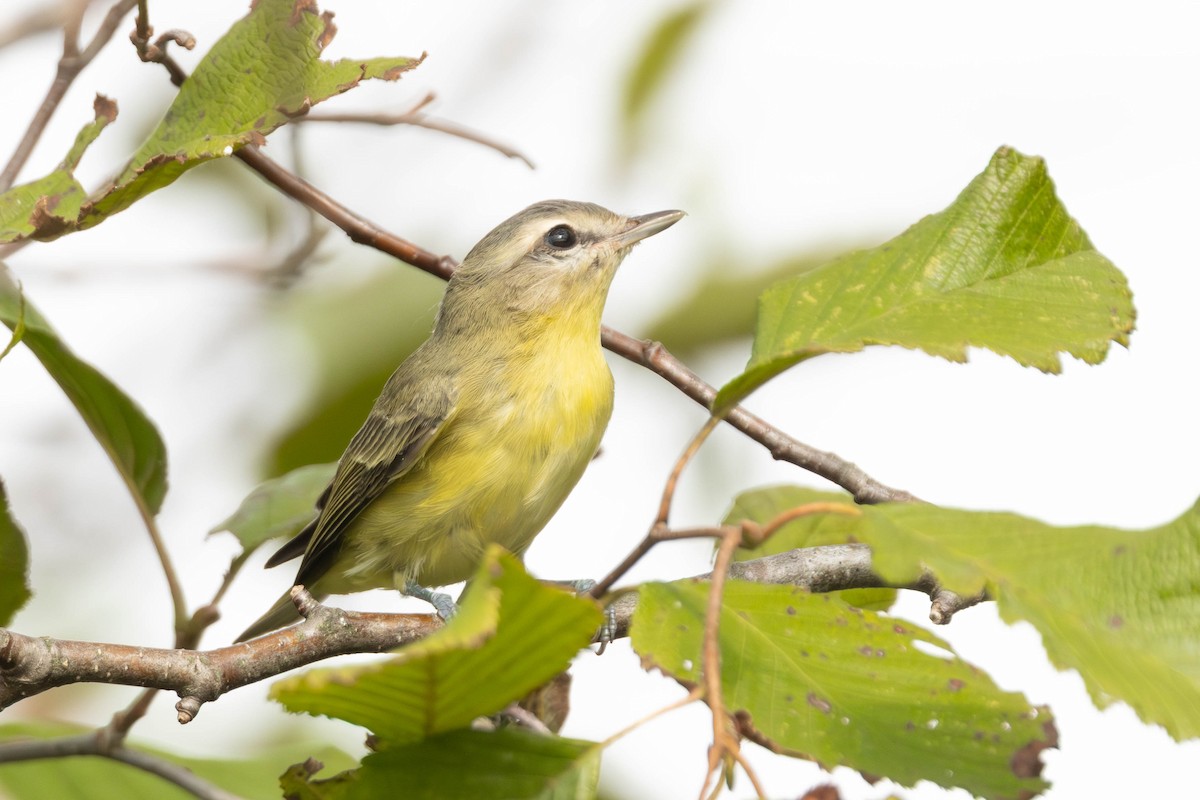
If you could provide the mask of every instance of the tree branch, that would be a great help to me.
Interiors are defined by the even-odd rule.
[[[103,730],[98,732],[46,740],[11,741],[0,744],[0,763],[6,763],[72,756],[96,756],[105,757],[137,768],[162,778],[203,800],[240,800],[238,797],[200,778],[186,768],[149,753],[128,748],[122,745],[110,746],[101,734]]]
[[[442,625],[435,615],[349,612],[317,603],[299,587],[292,593],[306,619],[297,625],[241,644],[207,651],[150,648],[34,637],[0,629],[0,710],[54,687],[84,682],[137,686],[174,691],[181,698],[176,707],[180,724],[192,721],[203,705],[232,690],[335,655],[383,652],[422,638]],[[929,575],[906,587],[889,584],[872,571],[870,549],[864,544],[851,544],[799,549],[750,561],[732,563],[727,573],[731,578],[773,584],[790,584],[816,593],[855,588],[911,588],[934,595],[941,591]],[[610,606],[614,624],[613,638],[626,636],[637,599],[635,591],[621,595]],[[935,622],[946,623],[955,611],[983,600],[982,596],[939,607]]]
[[[255,146],[247,144],[234,153],[240,160],[285,194],[319,214],[345,232],[352,241],[372,247],[447,281],[458,264],[451,256],[439,256],[383,229],[352,211],[268,157]],[[856,465],[834,454],[805,445],[739,406],[734,406],[722,419],[766,448],[775,459],[787,461],[827,479],[850,492],[858,503],[909,502],[918,500],[912,494],[888,486],[876,480]],[[674,357],[660,343],[639,340],[603,325],[600,342],[610,351],[658,374],[700,405],[710,409],[717,391]],[[160,61],[168,70],[175,85],[181,85],[187,76],[170,57],[163,53]]]
[[[242,644],[206,651],[155,648],[32,637],[0,629],[0,710],[45,690],[74,683],[88,682],[135,686],[174,691],[181,697],[176,707],[181,725],[193,720],[202,705],[229,691],[335,655],[386,651],[423,637],[442,624],[433,614],[380,614],[351,612],[321,605],[299,587],[292,592],[307,619],[297,625]]]
[[[317,112],[298,117],[296,122],[328,122],[361,123],[385,126],[406,125],[428,129],[478,144],[495,151],[509,158],[520,160],[531,169],[535,168],[530,159],[514,148],[503,144],[480,133],[448,121],[431,118],[422,112],[433,100],[434,96],[431,92],[406,112],[391,114],[372,114]]]
[[[372,247],[443,279],[448,279],[458,264],[451,256],[439,256],[382,229],[348,209],[304,180],[296,176],[252,146],[245,146],[236,154],[244,163],[286,194],[310,208],[344,231],[352,241]],[[724,421],[765,447],[775,459],[787,461],[828,479],[850,492],[858,503],[907,502],[917,500],[911,493],[889,487],[873,478],[856,465],[833,454],[805,445],[737,405],[725,415]],[[709,408],[717,391],[675,358],[660,343],[640,341],[604,325],[601,332],[601,343],[613,353],[652,370],[702,406]]]

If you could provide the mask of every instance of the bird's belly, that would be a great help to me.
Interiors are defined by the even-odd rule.
[[[426,586],[440,586],[465,580],[473,573],[489,543],[496,543],[521,555],[570,493],[595,453],[611,413],[612,379],[601,359],[602,370],[549,382],[531,394],[528,384],[512,395],[538,398],[534,402],[493,404],[487,411],[469,406],[432,445],[422,461],[359,515],[345,558],[345,578],[351,585],[333,592],[393,586],[395,581],[411,580]]]

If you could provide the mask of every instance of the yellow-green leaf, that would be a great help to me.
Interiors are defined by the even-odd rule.
[[[28,584],[28,548],[24,533],[11,515],[3,482],[0,480],[0,627],[7,626],[15,613],[28,601],[32,594]]]
[[[185,172],[206,161],[228,156],[247,144],[262,144],[269,133],[317,104],[370,79],[395,80],[421,61],[403,56],[325,61],[319,57],[336,32],[331,12],[321,13],[315,3],[290,0],[258,0],[246,16],[234,24],[211,48],[182,87],[162,121],[115,180],[89,203],[52,210],[34,234],[39,240],[90,227],[124,209],[146,195],[173,182]]]
[[[272,538],[295,536],[314,516],[316,501],[333,477],[337,464],[332,463],[305,466],[259,485],[245,498],[234,513],[212,529],[210,534],[228,530],[239,540],[245,550],[249,550]]]
[[[76,357],[32,304],[27,301],[5,265],[0,262],[0,322],[12,329],[23,328],[21,340],[39,360],[73,404],[130,489],[151,514],[157,513],[167,490],[166,448],[153,424],[133,401],[95,368]]]
[[[990,798],[1028,797],[1042,790],[1040,751],[1056,743],[1056,732],[1046,709],[1032,707],[1022,695],[1001,690],[983,673],[955,656],[944,641],[914,626],[846,605],[833,595],[813,595],[799,588],[730,581],[725,587],[719,631],[721,682],[726,707],[754,732],[752,737],[778,752],[810,758],[827,767],[845,765],[910,786],[923,779]],[[700,682],[703,675],[701,650],[709,585],[706,581],[643,584],[631,629],[632,644],[647,667],[656,667],[689,686]],[[924,652],[930,648],[945,652],[945,658]]]
[[[587,800],[595,796],[599,770],[600,747],[593,743],[537,734],[519,729],[508,728],[492,732],[469,730],[453,731],[417,742],[393,747],[367,756],[347,787],[345,800],[392,800],[398,796],[397,787],[403,787],[402,796],[407,800],[497,800]]]
[[[81,129],[72,148],[54,172],[37,180],[14,187],[0,195],[0,242],[12,242],[32,236],[39,238],[53,237],[61,232],[64,221],[77,219],[86,198],[86,191],[73,175],[84,152],[106,126],[117,117],[117,105],[108,98],[98,95],[94,102],[95,119]]]
[[[380,663],[339,669],[318,669],[275,683],[270,695],[291,711],[330,716],[369,728],[384,745],[404,743],[468,726],[475,718],[495,713],[564,670],[573,656],[590,642],[602,619],[596,604],[541,583],[527,575],[517,559],[494,545],[467,589],[458,613],[443,629],[398,651],[396,656]]]
[[[966,361],[967,347],[982,347],[1047,372],[1059,372],[1062,352],[1093,364],[1104,359],[1111,343],[1126,344],[1135,320],[1131,294],[1124,275],[1096,249],[1057,197],[1043,161],[1002,147],[987,166],[946,210],[927,217],[881,247],[849,254],[773,287],[761,296],[752,355],[745,371],[722,388],[714,407],[724,409],[791,365],[823,353],[858,351],[869,345],[901,345],[955,361]]]
[[[872,546],[875,570],[889,582],[908,583],[928,567],[947,588],[967,596],[986,588],[1006,622],[1029,621],[1039,630],[1051,661],[1060,668],[1078,670],[1098,708],[1119,700],[1128,703],[1144,721],[1161,725],[1176,739],[1200,737],[1200,571],[1200,503],[1165,525],[1138,532],[1093,525],[1057,527],[1011,513],[965,511],[922,504],[886,504],[861,507],[862,516],[818,515],[795,520],[777,532],[772,548],[858,541]],[[848,503],[849,496],[786,486],[742,494],[732,514],[761,520],[801,503],[833,500]]]

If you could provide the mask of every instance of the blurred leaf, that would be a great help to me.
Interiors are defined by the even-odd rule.
[[[58,337],[48,323],[22,295],[6,266],[0,263],[0,322],[13,329],[22,321],[25,329],[21,340],[39,360],[71,401],[138,501],[152,515],[158,512],[167,489],[165,446],[153,424],[132,400],[94,368],[76,357]]]
[[[739,721],[753,730],[752,738],[779,752],[813,759],[827,768],[841,764],[909,786],[923,779],[990,798],[1029,796],[1047,787],[1040,779],[1040,751],[1057,740],[1047,710],[1032,707],[1022,695],[999,690],[987,676],[949,652],[945,658],[924,653],[915,642],[949,651],[948,645],[930,633],[871,612],[851,608],[830,595],[813,595],[796,588],[731,581],[726,586],[719,631],[722,691],[729,711],[745,715]],[[683,580],[672,584],[643,583],[631,630],[632,644],[647,667],[657,667],[688,686],[701,682],[701,650],[709,583]]]
[[[145,771],[104,758],[60,758],[0,764],[0,793],[9,800],[72,800],[187,800],[195,796]],[[280,796],[278,777],[283,764],[292,763],[314,748],[312,744],[294,743],[256,753],[252,760],[221,760],[184,757],[154,748],[134,745],[134,749],[156,755],[172,763],[186,767],[200,777],[246,800],[277,800]],[[0,726],[0,742],[49,739],[94,733],[96,729],[65,723],[39,721]],[[325,745],[316,745],[316,755],[334,769],[349,769],[355,761],[343,752]]]
[[[761,298],[752,356],[745,371],[722,388],[713,407],[724,409],[791,365],[826,352],[853,352],[873,344],[902,345],[955,361],[965,361],[967,346],[984,347],[1046,372],[1059,372],[1062,351],[1093,365],[1105,359],[1111,341],[1126,345],[1135,320],[1130,291],[1122,273],[1095,249],[1057,197],[1043,161],[1001,147],[986,168],[946,210],[923,219],[881,247],[849,254],[769,289]]]
[[[626,153],[635,153],[641,143],[644,117],[649,106],[675,71],[695,33],[712,8],[712,2],[702,0],[686,4],[667,13],[658,23],[647,39],[636,62],[625,80],[622,105],[624,148]]]
[[[47,228],[57,228],[60,218],[76,219],[87,196],[85,190],[75,178],[73,173],[86,149],[106,126],[117,117],[116,103],[98,94],[93,104],[95,116],[94,120],[81,129],[70,151],[55,171],[40,179],[15,187],[0,195],[0,242],[12,242],[29,237]]]
[[[304,465],[337,460],[364,420],[386,381],[401,362],[428,336],[445,282],[427,274],[390,265],[355,287],[331,289],[325,286],[310,292],[301,290],[290,293],[287,300],[293,304],[287,313],[313,346],[318,396],[269,453],[266,473],[275,476]]]
[[[329,778],[317,779],[315,775],[325,768],[324,764],[314,759],[310,759],[302,763],[292,765],[280,776],[279,785],[286,800],[344,800],[350,787],[357,779],[359,770],[355,769],[339,773]]]
[[[224,530],[232,533],[241,543],[244,550],[249,551],[270,539],[278,537],[292,537],[314,518],[316,501],[332,479],[337,466],[336,462],[301,467],[280,477],[262,483],[247,496],[233,514],[209,531],[210,535]]]
[[[7,626],[15,614],[30,598],[32,594],[28,584],[28,548],[24,533],[11,515],[3,482],[0,480],[0,627]]]
[[[39,224],[35,236],[44,240],[95,225],[150,193],[173,182],[186,171],[206,161],[227,156],[247,144],[262,145],[267,134],[326,99],[350,90],[366,79],[396,80],[419,63],[419,59],[396,57],[324,61],[319,56],[335,35],[331,12],[319,13],[315,3],[298,3],[293,0],[257,0],[248,15],[234,24],[211,48],[182,87],[158,128],[134,155],[126,169],[94,201],[54,210]]]
[[[645,337],[663,343],[675,356],[687,361],[704,348],[750,336],[753,331],[757,300],[764,290],[781,280],[809,270],[828,261],[829,255],[804,255],[793,257],[764,271],[745,272],[728,268],[734,257],[721,258],[704,270],[705,277],[693,287],[691,293],[668,308],[649,326]]]
[[[844,590],[833,593],[841,601],[856,608],[881,612],[886,611],[895,603],[899,590],[887,588],[863,588]]]
[[[400,649],[395,657],[383,662],[336,669],[317,669],[273,684],[270,695],[291,711],[326,715],[366,727],[386,746],[419,740],[427,736],[468,726],[475,718],[495,713],[563,671],[579,650],[589,644],[602,619],[596,604],[543,584],[527,575],[518,560],[493,544],[465,594],[458,614],[442,629],[420,641]]]
[[[945,587],[968,597],[986,588],[1006,622],[1026,620],[1038,628],[1051,661],[1061,669],[1073,668],[1081,674],[1096,705],[1102,709],[1118,699],[1129,704],[1145,722],[1160,724],[1176,739],[1200,736],[1200,521],[1200,503],[1166,525],[1141,531],[1125,531],[1099,526],[1056,527],[1010,513],[962,511],[923,504],[862,505],[862,516],[831,515],[806,517],[788,524],[776,534],[777,547],[810,546],[854,540],[872,546],[875,570],[889,582],[907,583],[928,567]],[[756,520],[801,503],[830,500],[850,502],[848,495],[785,486],[745,493],[736,502],[743,515]]]
[[[452,731],[414,743],[392,747],[367,756],[350,781],[343,775],[341,784],[346,800],[391,800],[398,797],[413,800],[587,800],[596,796],[601,748],[596,744],[508,728],[492,732],[469,730]]]

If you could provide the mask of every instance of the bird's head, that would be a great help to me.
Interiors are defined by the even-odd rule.
[[[591,203],[551,200],[532,205],[500,224],[475,245],[450,280],[438,325],[452,323],[445,318],[466,315],[488,318],[503,317],[568,318],[597,327],[612,278],[622,260],[636,243],[670,226],[683,217],[683,211],[665,211],[628,218]]]

